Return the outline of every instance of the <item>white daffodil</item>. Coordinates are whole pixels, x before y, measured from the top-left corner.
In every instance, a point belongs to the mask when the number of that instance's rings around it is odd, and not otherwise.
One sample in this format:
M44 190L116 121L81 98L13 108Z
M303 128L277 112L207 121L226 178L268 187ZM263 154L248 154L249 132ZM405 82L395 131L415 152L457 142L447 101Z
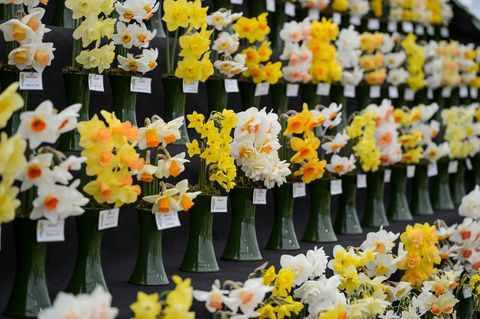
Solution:
M17 19L12 19L5 22L0 25L0 31L2 31L4 36L4 40L7 42L14 41L18 42L20 44L24 44L29 43L35 39L35 31L28 25L24 23Z
M430 162L435 163L440 159L449 155L450 151L450 148L448 142L445 142L439 145L432 143L428 144L424 151L423 155L425 159L429 160Z
M316 246L313 250L308 250L306 254L306 257L309 262L313 267L313 271L310 277L319 277L323 275L324 275L328 262L328 257L325 253L323 248L322 246L319 250Z
M43 39L44 34L50 31L49 29L45 28L45 26L41 21L45 13L45 9L41 8L35 8L31 10L30 10L28 15L24 16L20 21L26 25L28 25L35 34L35 39L39 40Z
M328 107L321 110L321 114L323 114L325 119L323 126L326 128L331 128L335 127L339 124L341 123L341 119L342 115L341 111L342 107L342 104L331 103Z
M142 8L137 5L134 1L125 1L124 3L118 2L115 3L115 8L119 16L120 21L127 23L129 23L134 20L140 23L144 20L146 20L149 14Z
M361 244L360 248L364 250L369 250L381 254L391 253L393 248L395 247L395 241L399 238L400 234L396 234L392 232L388 232L383 229L378 230L380 231L375 232L371 232L367 234L365 241Z
M480 186L477 185L474 190L473 190L462 198L461 204L459 208L459 215L461 216L473 218L473 219L478 220L480 219Z
M157 67L158 63L157 64L158 56L158 50L159 49L156 48L152 49L147 49L143 50L141 59L143 64L147 65L150 71L154 70Z
M193 292L193 296L196 300L200 302L204 302L206 307L209 312L214 313L222 309L226 295L229 291L220 289L219 286L214 284L212 287L211 291L207 291L195 290Z
M237 62L237 57L245 56L242 54L237 54L234 60L218 60L214 62L214 65L217 70L222 74L227 76L228 77L232 77L241 73L246 70L247 70L245 63Z
M193 201L197 196L201 194L201 192L200 191L192 192L188 192L189 186L188 181L189 180L185 179L176 184L175 187L178 191L178 193L176 196L178 200L177 200L180 206L182 207L183 211L189 211L190 208L193 207L194 203Z
M116 45L120 45L128 49L132 48L141 31L136 24L128 24L120 22L117 22L116 27L116 33L112 35L112 39Z
M41 143L50 143L52 144L56 142L59 136L59 129L62 123L62 118L53 113L53 105L51 101L44 101L33 111L29 111L23 112L20 116L21 121L18 130L18 134L27 140L31 149L36 149Z
M82 168L82 164L86 161L87 157L79 157L72 155L53 168L53 171L59 183L66 184L73 178L71 171L78 171Z
M139 48L148 48L152 39L156 36L157 32L157 30L152 31L148 30L148 29L144 23L139 24L141 25L136 25L136 29L134 33L136 36L133 40L133 45Z
M408 71L407 71L403 68L399 68L397 69L393 69L388 72L387 78L387 82L393 85L394 86L398 86L405 83L409 75Z
M171 176L176 178L182 172L183 172L185 168L184 164L190 161L185 158L185 151L172 157L160 159L158 162L158 168L157 172L155 176L158 178L167 178Z
M33 52L31 52L26 46L22 46L10 51L10 52L8 56L8 64L10 65L14 65L20 70L30 69L32 67L33 63Z
M150 67L146 63L141 57L138 58L129 53L128 52L127 57L119 56L118 55L117 59L119 63L119 68L125 71L130 72L138 72L144 74L150 71Z
M147 196L143 197L143 200L148 203L153 203L152 212L155 213L167 213L171 211L177 212L182 210L181 206L178 203L175 197L178 192L177 188L170 188L160 192L159 194Z
M300 286L310 278L316 269L314 267L312 263L311 264L304 254L299 254L295 256L287 255L282 255L280 259L280 264L282 268L288 269L292 270L295 274L294 281L296 286Z
M229 56L233 54L238 50L239 44L239 35L237 34L230 34L227 32L221 32L215 40L214 40L212 48L214 50L218 53L221 54L225 54Z
M79 116L78 112L79 112L82 106L79 102L70 106L61 111L57 116L59 117L60 125L58 129L59 130L59 134L62 134L73 130L77 127L77 123L78 123L77 119Z
M34 43L28 44L23 46L31 52L31 56L33 57L31 66L36 72L42 73L46 67L51 65L51 63L54 58L53 50L55 52L55 48L53 47L53 43Z
M326 154L334 153L335 154L339 152L348 142L349 138L347 133L344 131L340 133L338 133L334 136L333 140L323 143L321 146L326 152Z
M230 22L228 18L229 14L229 11L225 9L221 9L217 11L216 11L209 15L208 15L206 20L208 25L213 26L216 30L220 31L227 26Z
M266 294L272 291L273 287L269 287L262 284L262 278L254 278L246 280L242 288L237 288L231 291L228 299L224 300L225 304L229 308L236 314L239 308L247 318L251 318L255 317L259 315L255 310L265 298Z
M30 160L25 167L25 169L21 172L17 178L18 180L22 181L21 191L29 190L33 185L37 186L42 183L45 184L54 184L56 181L55 175L50 168L52 164L53 157L53 153L45 153L37 155Z
M326 165L326 169L331 173L341 176L349 172L349 169L351 165L350 161L348 157L342 157L336 154L334 154L331 159L330 161L331 162Z

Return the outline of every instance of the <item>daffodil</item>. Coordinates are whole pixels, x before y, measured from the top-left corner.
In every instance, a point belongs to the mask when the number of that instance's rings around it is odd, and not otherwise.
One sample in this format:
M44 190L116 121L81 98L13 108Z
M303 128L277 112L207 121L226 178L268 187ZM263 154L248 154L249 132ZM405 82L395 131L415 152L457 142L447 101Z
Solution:
M13 83L6 88L0 95L0 128L4 128L9 120L13 113L23 107L24 102L20 94L17 92L19 85L18 83Z
M168 31L172 32L177 30L179 28L187 28L189 24L189 17L191 13L191 8L189 4L186 0L166 0L163 4L163 10L164 14L162 20L166 23Z
M130 305L130 308L134 314L134 319L152 319L158 317L161 311L161 305L159 301L159 297L158 293L154 293L149 295L142 292L138 292L136 302Z

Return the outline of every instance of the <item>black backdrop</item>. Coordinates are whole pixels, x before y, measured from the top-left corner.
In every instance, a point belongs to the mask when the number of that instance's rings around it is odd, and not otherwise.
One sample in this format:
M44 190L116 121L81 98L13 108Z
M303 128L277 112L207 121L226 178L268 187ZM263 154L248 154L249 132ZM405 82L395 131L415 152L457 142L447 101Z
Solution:
M135 208L130 206L121 208L119 227L105 231L102 250L104 272L109 289L113 296L113 304L120 309L119 318L129 318L131 314L128 305L135 300L137 291L153 292L170 289L171 285L159 287L145 287L129 285L127 281L133 269L137 252L138 238L138 226ZM277 264L283 252L264 250L271 228L273 217L273 198L271 190L268 194L268 206L257 206L257 234L264 258L263 262L230 262L219 260L220 273L195 274L180 272L178 268L182 259L188 234L188 215L181 213L182 227L164 231L164 263L168 275L178 274L184 277L191 277L194 286L200 289L208 289L214 279L244 280L253 269L266 261ZM70 64L71 56L71 38L72 30L51 27L52 31L46 35L45 41L54 42L56 50L53 64L44 73L44 91L31 91L29 99L29 109L33 108L45 99L50 99L59 110L65 107L64 87L61 70ZM76 251L76 232L73 219L67 219L66 224L66 242L49 244L47 256L47 278L49 290L52 301L57 293L65 288L73 269ZM160 67L151 73L153 94L139 94L137 106L137 119L140 124L145 117L155 114L163 115L163 90L160 79L161 73L165 71L164 54L164 40L156 38L152 45L160 50L159 63ZM12 285L15 269L15 250L11 225L2 225L0 260L0 312L4 309ZM473 42L479 44L479 33L473 27L467 14L456 7L454 19L450 28L451 36L463 42ZM222 254L228 233L230 220L229 214L216 214L214 220L214 239L217 256ZM295 200L295 226L300 239L306 227L309 206L308 197ZM91 115L101 109L111 110L111 93L107 82L105 82L106 93L92 93L91 102ZM200 85L199 95L189 95L187 99L187 114L195 110L205 113L208 111L204 85ZM461 219L454 211L443 211L429 217L415 217L416 222L432 221L439 218L451 223L457 222ZM338 245L359 245L366 235L354 236L339 236ZM198 178L197 161L189 164L183 176L187 177L193 182ZM50 0L44 22L48 25L52 20L56 0ZM363 215L365 190L358 190L358 204L360 219ZM229 99L229 107L240 111L240 103L238 94L232 94ZM196 302L193 309L198 310L197 318L207 318L211 316ZM394 222L388 229L400 233L408 223ZM332 218L335 217L338 204L338 195L332 199ZM314 247L314 244L301 243L301 252ZM335 244L320 245L330 254ZM298 109L301 101L291 99L291 107ZM0 40L0 56L4 56L5 44ZM270 105L268 98L263 99L264 106ZM181 152L181 148L177 147L173 153ZM387 203L389 189L387 184L386 191ZM374 229L363 229L365 233ZM294 254L299 252L286 252Z

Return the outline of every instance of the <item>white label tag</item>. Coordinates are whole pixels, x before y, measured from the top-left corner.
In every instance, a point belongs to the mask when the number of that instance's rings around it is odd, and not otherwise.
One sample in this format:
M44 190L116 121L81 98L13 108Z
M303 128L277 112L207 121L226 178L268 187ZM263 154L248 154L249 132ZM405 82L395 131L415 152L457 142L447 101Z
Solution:
M269 83L265 82L263 83L259 83L256 85L255 92L255 96L264 96L268 94L269 90Z
M227 203L228 201L228 197L226 196L212 196L211 201L211 212L214 213L227 213L228 211Z
M299 84L293 84L289 83L288 85L287 83L286 93L287 97L296 97L298 96L299 88Z
M466 97L468 97L469 93L467 86L463 85L459 87L459 96L463 98Z
M37 221L37 232L36 236L37 238L37 242L58 242L65 241L64 231L65 221L63 220L58 220L56 224L46 219L42 219Z
M43 90L43 88L42 73L32 72L20 72L20 84L19 86L20 90Z
M357 188L366 188L367 186L367 176L364 174L360 174L358 175L357 176Z
M416 166L412 165L408 165L407 168L407 178L413 178L415 174L415 172Z
M266 7L267 11L271 12L275 12L275 0L266 0Z
M369 19L368 22L367 28L370 30L379 30L380 28L380 23L378 19Z
M433 91L430 87L427 91L427 98L429 99L433 99L434 95L433 96Z
M322 96L329 96L330 93L331 85L327 83L318 83L317 85L316 94Z
M285 5L284 10L285 10L285 14L292 17L295 17L296 13L296 9L295 4L292 3L288 1L284 3L286 4Z
M434 35L435 31L434 27L432 25L428 25L427 27L427 31L429 35Z
M452 89L449 87L444 87L442 90L442 97L447 98L449 98L451 94Z
M381 87L379 86L370 86L370 90L369 95L370 93L370 98L379 98L381 95Z
M305 183L301 182L300 183L296 182L298 183L293 183L292 187L293 193L293 198L305 197L306 195L306 188Z
M267 203L266 194L267 196L267 190L265 189L254 189L253 196L253 204L260 205L266 205Z
M471 98L475 98L475 100L478 96L478 88L474 87L471 87L470 90L470 96Z
M438 168L437 163L429 163L427 169L427 176L430 177L437 176L438 174Z
M341 179L337 179L335 180L331 180L330 187L330 189L331 195L335 195L342 194L342 181Z
M415 28L415 33L418 35L424 35L425 33L425 29L423 25L417 24Z
M443 38L449 38L449 29L447 27L443 27L440 29L440 33Z
M467 157L465 160L465 162L467 170L469 170L469 171L473 169L472 163L470 159L470 158Z
M97 74L89 74L88 76L88 80L89 90L91 91L104 92L104 82L103 75Z
M402 24L402 28L404 32L409 33L414 31L413 24L410 22L403 22Z
M315 8L312 8L308 10L308 16L312 21L319 20L320 16L320 12L319 10Z
M150 94L151 92L151 78L141 77L135 77L131 76L130 91L132 92L145 93Z
M351 85L345 85L344 88L344 96L347 97L354 98L355 96L355 86Z
M158 212L154 213L158 231L159 230L162 230L181 226L180 220L179 219L178 212L174 211L170 211L166 213Z
M384 172L384 183L389 183L391 179L391 171L390 169L386 169Z
M238 82L237 79L225 79L224 81L225 91L228 93L234 93L239 92Z
M338 24L336 25L340 25L342 21L342 17L341 14L336 12L337 13L333 13L332 19L333 23Z
M413 101L415 96L415 92L412 89L408 88L404 90L406 91L405 92L404 96L405 100L409 101Z
M98 230L101 230L110 228L114 228L118 226L119 210L119 208L115 208L113 209L100 211L99 215Z
M349 22L350 20L350 24L357 26L360 26L361 24L361 18L358 16L351 16Z
M242 5L243 4L243 0L231 0L232 5L233 4Z
M396 32L397 30L397 22L395 21L389 21L387 27L388 31L391 32Z
M458 169L458 161L454 160L455 161L450 161L448 167L448 173L450 174L457 173Z
M198 81L194 81L190 83L185 83L187 82L183 81L183 92L187 94L197 94L198 92L199 83Z
M395 98L395 99L399 97L399 95L398 88L395 86L390 86L388 89L389 98Z

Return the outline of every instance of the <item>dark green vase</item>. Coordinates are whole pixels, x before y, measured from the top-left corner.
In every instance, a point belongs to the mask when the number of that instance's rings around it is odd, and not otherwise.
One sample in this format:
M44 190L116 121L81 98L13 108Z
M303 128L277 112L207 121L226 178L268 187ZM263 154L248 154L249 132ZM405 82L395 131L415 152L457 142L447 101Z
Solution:
M169 283L168 278L165 272L163 261L162 236L162 231L157 229L155 214L153 214L151 210L137 209L139 225L139 248L136 262L134 270L130 278L129 282L133 284L142 285L165 285Z
M357 110L362 110L368 106L371 102L370 95L370 86L366 85L360 85L356 87L356 96Z
M241 96L242 110L246 110L252 107L260 108L261 96L255 96L256 85L254 82L247 80L240 80L238 82L240 94Z
M269 39L272 44L272 50L275 52L281 52L283 45L283 41L280 36L280 32L287 21L287 17L285 11L285 1L276 1L276 9L274 13L269 13L269 24L271 28L271 31L269 35ZM261 1L256 1L259 2Z
M386 213L384 202L384 174L383 170L378 170L374 172L370 172L366 174L367 178L366 201L366 206L362 222L362 225L366 227L375 227L388 226L389 224L388 219Z
M476 186L476 185L480 185L480 156L476 156L472 158L471 157L472 169L471 174L467 174L469 175L469 191L473 190Z
M20 124L20 114L27 110L28 102L28 91L24 90L19 90L19 94L21 94L24 101L24 107L13 113L6 126L4 130L9 136L14 135L17 131ZM2 70L0 73L0 83L2 88L5 89L13 83L19 81L19 77L20 71L10 71Z
M458 160L458 168L456 173L450 174L450 187L452 199L454 205L459 206L461 202L466 193L465 184L465 175L466 169L464 160Z
M412 197L411 204L410 208L413 215L433 215L434 212L430 201L429 188L428 165L424 164L416 165L415 175L414 175L412 191Z
M45 261L47 244L43 243L38 243L36 239L37 230L37 221L33 221L25 218L18 218L13 221L14 236L16 251L16 264L14 281L10 295L4 313L6 316L19 317L36 317L40 310L51 306L51 304L48 292L45 273Z
M336 234L360 234L363 232L358 216L356 205L356 175L345 175L341 177L342 181L342 194L340 195L339 206L339 210L336 217L334 227Z
M387 213L389 220L396 221L409 221L413 219L408 203L406 191L407 183L407 166L393 166L391 169L390 196L390 204Z
M113 108L114 112L118 119L122 121L129 121L133 125L137 126L136 111L137 93L130 90L131 76L127 75L118 75L110 74L109 78L112 91L113 103Z
M292 183L285 183L273 189L275 205L274 218L271 234L267 244L266 248L272 250L296 250L300 248L295 231L293 220L293 214L294 202L292 190Z
M450 189L449 176L448 169L449 161L438 161L437 165L438 169L438 175L433 178L431 200L434 210L449 210L454 209L454 204L452 200Z
M86 209L85 213L79 216L75 217L77 232L77 241L78 249L73 274L67 287L67 291L75 294L86 293L91 293L97 285L101 285L104 289L108 289L104 278L101 260L101 251L102 231L98 230L98 222L100 209Z
M163 86L164 90L165 108L165 116L167 121L175 119L182 116L185 120L185 110L186 96L183 90L183 80L176 77L170 76L168 77L162 77ZM180 127L181 138L174 143L176 144L185 144L189 142L189 139L187 129L188 123L184 121L185 124Z
M472 319L476 318L474 311L474 299L475 298L472 297L468 298L460 298L459 302L455 307L457 311L457 317L463 319Z
M225 89L225 80L218 78L211 78L206 81L207 94L208 102L208 106L209 112L215 111L220 112L226 108L228 99L228 94Z
M89 121L89 115L90 93L88 82L88 73L63 73L66 93L66 101L68 106L78 103L82 104L79 114L78 121ZM79 151L83 148L79 147L80 135L76 129L60 135L59 144L59 149L63 151Z
M302 102L307 104L309 108L309 109L313 109L318 105L319 105L321 101L321 97L317 94L317 85L313 84L300 84L300 91Z
M189 213L190 219L190 228L186 251L180 269L184 271L195 272L217 272L219 269L216 259L214 249L212 236L213 220L213 215L210 208L211 202L211 196L202 194L195 199L195 204L191 209Z
M286 93L287 89L287 84L288 83L282 82L270 86L270 94L272 103L272 107L275 113L280 114L278 115L285 113L289 110L289 98Z
M227 243L222 258L227 260L248 261L254 261L262 259L256 235L255 218L255 213L256 207L253 203L253 188L234 188L230 193L232 213L231 225Z
M310 212L306 230L302 241L319 243L336 242L337 238L333 229L331 217L330 180L324 179L320 179L312 182L308 185L310 196Z
M55 4L55 9L53 18L52 25L58 27L70 28L70 29L74 28L74 22L72 16L72 11L65 6L65 1L57 1Z

